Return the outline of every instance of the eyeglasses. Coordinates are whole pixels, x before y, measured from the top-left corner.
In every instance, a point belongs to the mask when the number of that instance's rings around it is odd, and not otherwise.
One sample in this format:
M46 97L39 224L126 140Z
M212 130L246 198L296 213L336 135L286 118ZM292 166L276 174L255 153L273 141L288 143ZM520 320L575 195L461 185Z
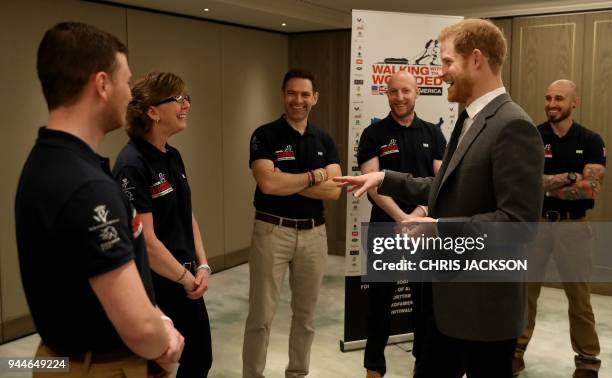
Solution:
M175 96L172 96L160 101L153 104L152 105L152 106L156 106L171 102L176 102L180 104L182 104L186 101L190 103L191 105L192 100L190 95L179 95Z

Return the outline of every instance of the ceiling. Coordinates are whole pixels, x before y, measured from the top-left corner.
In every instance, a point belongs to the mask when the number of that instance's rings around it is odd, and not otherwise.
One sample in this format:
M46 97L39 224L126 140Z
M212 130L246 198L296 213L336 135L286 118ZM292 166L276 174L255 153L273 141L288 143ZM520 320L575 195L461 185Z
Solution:
M218 21L287 33L343 29L351 28L351 9L466 16L467 17L498 17L608 9L612 8L612 1L584 0L448 0L426 1L402 0L109 0L113 3Z

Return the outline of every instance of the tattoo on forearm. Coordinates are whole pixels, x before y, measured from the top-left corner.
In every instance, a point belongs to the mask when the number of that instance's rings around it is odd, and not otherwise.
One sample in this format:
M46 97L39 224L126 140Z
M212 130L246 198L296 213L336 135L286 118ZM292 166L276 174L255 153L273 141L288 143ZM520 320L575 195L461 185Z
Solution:
M543 181L544 191L552 191L564 187L570 183L567 177L567 173L560 173L562 174L550 175L543 175Z
M563 200L596 199L601 190L605 172L605 166L598 164L587 164L584 169L583 174L583 179L570 186L564 187L556 190L551 193L552 196Z

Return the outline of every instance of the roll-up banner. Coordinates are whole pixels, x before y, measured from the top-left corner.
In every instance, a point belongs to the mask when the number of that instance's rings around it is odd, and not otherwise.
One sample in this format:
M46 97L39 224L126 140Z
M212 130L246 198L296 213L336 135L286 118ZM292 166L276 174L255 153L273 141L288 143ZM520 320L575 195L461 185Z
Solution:
M416 101L415 111L420 118L437 125L448 140L458 113L458 104L447 102L446 88L440 77L441 71L440 42L436 39L443 28L460 21L463 17L353 10L351 45L348 157L349 175L360 175L357 159L358 144L363 129L372 123L387 116L389 109L386 93L388 80L393 73L406 69L415 76L421 94ZM341 351L346 351L365 347L368 304L368 283L361 283L362 267L362 242L366 236L361 234L361 222L368 222L371 206L366 197L357 200L347 193L346 260L344 338L340 342ZM392 315L390 343L406 342L412 339L411 317L412 305L411 295L406 282L399 282L390 310Z

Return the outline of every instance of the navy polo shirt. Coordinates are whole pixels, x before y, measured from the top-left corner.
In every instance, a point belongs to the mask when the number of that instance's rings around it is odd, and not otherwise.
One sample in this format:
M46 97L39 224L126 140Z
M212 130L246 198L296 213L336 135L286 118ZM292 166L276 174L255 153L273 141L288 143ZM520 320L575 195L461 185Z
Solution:
M543 139L545 159L544 174L551 175L568 172L576 172L582 174L585 164L606 164L605 147L603 140L597 133L574 122L566 134L560 138L555 134L550 124L546 122L537 127ZM554 210L559 211L582 212L594 207L594 200L590 199L572 200L563 200L556 198L544 197L543 212Z
M193 233L191 195L183 161L178 150L166 144L166 152L161 151L147 141L140 139L131 139L118 155L116 163L113 169L113 174L125 194L139 213L152 213L154 224L154 232L157 237L168 249L179 262L196 261Z
M92 289L88 279L109 272L134 259L149 298L155 304L152 281L142 233L142 223L134 210L110 175L108 160L100 157L83 141L69 133L41 128L36 142L23 168L17 191L15 206L17 243L23 286L36 328L45 344L59 354L75 355L90 351L108 352L125 347Z
M363 131L359 143L357 159L360 166L374 157L378 157L380 169L385 169L412 174L415 177L427 177L434 176L433 165L433 160L442 160L446 145L446 141L439 127L415 116L412 124L408 127L399 125L390 113L387 117L369 126ZM371 221L382 222L391 222L395 221L368 196L372 204ZM403 202L395 197L394 200L404 212L409 213L415 208L416 204Z
M272 122L259 127L253 133L250 142L250 152L249 167L254 160L263 159L271 160L282 172L295 174L302 173L339 162L337 147L331 137L323 130L309 122L303 135L291 127L282 115L278 120ZM323 201L306 197L296 193L288 196L280 196L265 194L257 187L255 192L254 205L256 210L287 218L300 219L316 218L323 216L324 210Z

